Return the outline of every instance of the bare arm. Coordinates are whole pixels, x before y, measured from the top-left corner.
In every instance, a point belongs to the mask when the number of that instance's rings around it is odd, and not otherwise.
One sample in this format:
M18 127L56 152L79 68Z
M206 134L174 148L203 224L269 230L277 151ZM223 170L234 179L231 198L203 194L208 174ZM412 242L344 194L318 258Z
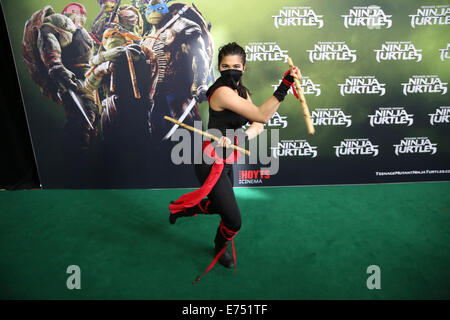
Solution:
M251 102L237 95L235 91L228 87L223 86L215 90L211 97L210 102L212 108L219 109L228 109L248 119L249 120L263 123L267 123L279 106L280 102L272 95L271 97L259 107L258 107Z
M253 139L264 131L264 124L257 122L253 122L250 126L245 132L247 135L249 140Z
M249 127L245 132L247 135L249 140L250 140L254 138L263 132L264 128L264 124L259 122L253 121ZM249 94L247 100L249 100L251 103L252 101Z
M237 95L235 91L228 87L223 86L215 90L210 99L210 104L213 109L218 110L228 109L254 122L266 123L269 121L280 105L280 101L274 96L272 96L268 99L259 107L255 105L249 100L243 98ZM295 67L295 71L298 77L301 78L301 74L299 69ZM294 75L293 70L290 75Z

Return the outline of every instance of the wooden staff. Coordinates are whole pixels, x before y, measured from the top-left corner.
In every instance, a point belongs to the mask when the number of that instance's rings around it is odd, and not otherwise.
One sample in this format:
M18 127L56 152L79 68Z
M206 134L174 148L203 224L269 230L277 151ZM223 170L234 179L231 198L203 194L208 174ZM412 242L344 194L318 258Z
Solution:
M93 65L85 75L85 78L88 78L95 70L97 66L98 65L94 65L94 67Z
M95 103L99 108L100 110L101 108L101 103L99 95L98 89L95 89L94 92L94 99Z
M299 95L299 99L302 107L303 113L306 123L308 134L313 135L315 132L315 130L312 123L310 114L309 109L307 105L306 100L303 94L299 80L298 76L294 72L294 80L295 86ZM294 65L292 60L289 56L288 59L288 63L291 69L293 69Z
M128 63L131 80L135 98L139 100L141 96L140 95L139 89L137 83L136 75L132 58L131 53L128 49L128 48L125 49Z
M218 141L222 138L219 138L213 135L185 124L179 121L167 116L164 116L165 119L170 121L176 124L189 130L200 134L212 140ZM250 156L250 152L238 146L231 144L230 147L243 153L249 156Z
M109 91L111 92L115 92L114 76L114 71L111 71L110 76L110 86Z
M97 66L92 66L89 71L85 74L85 78L88 78L94 71L96 67Z

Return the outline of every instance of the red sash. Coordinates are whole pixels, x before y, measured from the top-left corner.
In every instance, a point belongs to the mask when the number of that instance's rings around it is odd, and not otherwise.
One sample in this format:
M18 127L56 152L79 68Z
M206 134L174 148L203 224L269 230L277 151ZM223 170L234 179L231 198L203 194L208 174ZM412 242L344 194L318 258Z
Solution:
M200 201L208 195L216 183L220 176L223 170L224 163L231 164L237 161L237 159L241 156L240 152L234 149L232 153L225 159L218 157L214 148L211 141L204 141L202 149L205 154L211 158L215 160L213 164L210 172L206 180L202 186L198 189L189 193L183 195L173 203L168 206L172 214L177 212L182 211L186 208L192 207L200 203Z

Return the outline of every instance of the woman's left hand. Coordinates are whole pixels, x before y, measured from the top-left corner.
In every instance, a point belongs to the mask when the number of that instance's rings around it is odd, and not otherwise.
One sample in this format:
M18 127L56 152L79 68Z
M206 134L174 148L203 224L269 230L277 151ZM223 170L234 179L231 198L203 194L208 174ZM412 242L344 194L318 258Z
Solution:
M290 75L294 77L295 77L295 75L297 76L300 81L302 78L301 72L299 68L295 66L290 70Z
M219 147L223 147L228 148L231 146L231 140L228 138L224 136L222 136L218 141L217 139L217 144Z

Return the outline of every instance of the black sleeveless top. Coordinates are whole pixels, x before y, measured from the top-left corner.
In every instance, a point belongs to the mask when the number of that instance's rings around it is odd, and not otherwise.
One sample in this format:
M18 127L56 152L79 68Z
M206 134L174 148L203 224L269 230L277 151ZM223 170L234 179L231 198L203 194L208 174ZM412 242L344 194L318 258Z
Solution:
M235 130L240 128L248 122L248 119L230 110L226 109L219 111L213 110L209 105L209 116L208 129L217 129L221 131L223 136L227 135L226 134L226 129L231 129ZM208 90L206 93L209 102L211 96L216 89L222 86L226 86L232 88L230 89L235 89L232 84L227 83L221 76L216 81ZM242 98L247 98L246 96Z

